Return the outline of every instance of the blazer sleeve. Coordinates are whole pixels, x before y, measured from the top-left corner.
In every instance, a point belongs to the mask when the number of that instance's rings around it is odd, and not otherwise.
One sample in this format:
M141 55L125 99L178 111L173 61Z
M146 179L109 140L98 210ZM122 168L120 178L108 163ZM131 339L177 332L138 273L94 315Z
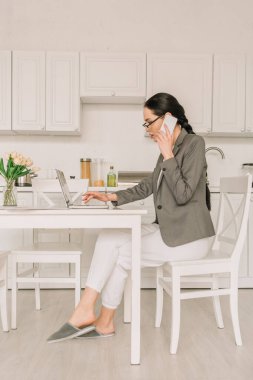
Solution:
M120 190L116 192L114 192L118 195L118 200L114 202L112 202L113 204L118 206L138 200L143 199L147 197L153 193L153 173L151 173L148 177L144 178L139 184L131 188L129 188L125 190Z
M161 168L167 184L171 191L178 205L182 205L187 203L192 197L196 189L202 175L205 165L206 167L205 152L205 143L203 138L197 135L189 144L189 146L185 152L182 165L183 166L179 167L176 157L171 158L166 160L161 163Z

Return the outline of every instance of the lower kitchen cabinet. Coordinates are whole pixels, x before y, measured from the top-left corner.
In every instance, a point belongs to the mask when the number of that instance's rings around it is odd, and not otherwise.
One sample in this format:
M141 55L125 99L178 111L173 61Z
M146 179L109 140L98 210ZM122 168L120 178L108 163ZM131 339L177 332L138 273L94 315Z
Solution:
M81 266L82 287L84 287L92 258L97 238L100 231L99 229L88 229L84 230L78 229L70 230L40 230L38 233L40 241L57 241L61 242L70 240L81 244L83 248L83 252ZM241 257L239 275L239 286L249 288L253 287L253 193L250 208L250 214L248 226L248 232L243 252ZM20 245L33 243L34 230L0 230L1 250L10 250ZM41 276L49 276L61 277L70 275L72 277L74 268L70 265L66 264L45 264L40 267ZM155 219L155 212L153 202L153 196L120 207L127 209L135 207L148 210L148 214L143 216L142 223L152 223ZM142 270L142 288L155 288L155 268L146 268ZM219 199L220 193L211 193L211 203L212 205L211 216L215 227L216 226L218 211ZM18 201L19 205L27 206L32 205L32 199L31 192L25 192L19 191L18 196ZM42 287L49 288L60 287L60 284L43 284ZM235 207L240 204L238 196L233 195L233 204ZM227 282L227 278L221 278L221 286ZM24 263L22 269L29 268ZM232 228L227 234L233 233ZM9 279L12 276L9 270ZM0 203L2 194L0 191ZM25 288L30 287L26 283ZM57 195L61 200L61 195Z
M248 272L247 274L249 279L251 279L251 284L253 288L253 194L252 192L251 201L250 214L249 218L248 231L247 237L248 251Z

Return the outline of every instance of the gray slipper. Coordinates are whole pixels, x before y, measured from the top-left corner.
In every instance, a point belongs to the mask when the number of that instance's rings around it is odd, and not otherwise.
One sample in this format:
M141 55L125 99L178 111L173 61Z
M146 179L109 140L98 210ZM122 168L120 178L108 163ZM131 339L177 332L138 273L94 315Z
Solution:
M94 326L94 329L86 332L81 333L76 336L76 338L80 338L84 339L91 338L103 338L110 337L115 335L115 332L110 333L106 334L99 333Z
M65 323L61 328L50 336L48 337L47 342L50 343L58 342L66 340L71 339L81 334L87 333L95 329L95 325L89 325L85 327L81 328L78 328L69 323Z

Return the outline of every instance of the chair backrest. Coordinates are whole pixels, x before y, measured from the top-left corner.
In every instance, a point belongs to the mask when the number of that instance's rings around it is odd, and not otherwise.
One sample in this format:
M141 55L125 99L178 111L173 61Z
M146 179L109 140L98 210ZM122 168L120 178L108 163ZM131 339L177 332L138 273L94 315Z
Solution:
M54 206L55 202L49 197L56 194L60 194L62 193L60 185L58 179L46 179L32 178L32 187L34 198L34 205L37 206L39 205L39 196L50 206ZM87 179L72 179L67 181L67 183L71 193L74 193L72 200L73 202L80 196L87 187Z
M248 174L244 176L221 178L220 181L220 197L218 215L217 229L212 248L216 250L220 250L227 253L234 261L239 263L241 253L244 245L247 232L247 226L249 214L252 180L252 176Z

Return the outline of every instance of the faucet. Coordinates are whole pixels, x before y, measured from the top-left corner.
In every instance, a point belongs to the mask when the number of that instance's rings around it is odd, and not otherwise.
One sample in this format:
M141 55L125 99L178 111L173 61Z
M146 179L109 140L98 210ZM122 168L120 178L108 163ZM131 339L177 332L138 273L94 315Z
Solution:
M221 155L222 159L225 159L225 156L223 151L221 151L223 150L219 148L214 146L212 146L205 149L206 154L209 151L214 150L218 151ZM206 172L206 181L207 185L211 184L209 182L209 180Z
M213 146L211 147L209 147L205 149L206 154L207 152L213 150L217 150L221 155L222 159L225 159L225 156L223 151L221 151L223 150L217 147Z

